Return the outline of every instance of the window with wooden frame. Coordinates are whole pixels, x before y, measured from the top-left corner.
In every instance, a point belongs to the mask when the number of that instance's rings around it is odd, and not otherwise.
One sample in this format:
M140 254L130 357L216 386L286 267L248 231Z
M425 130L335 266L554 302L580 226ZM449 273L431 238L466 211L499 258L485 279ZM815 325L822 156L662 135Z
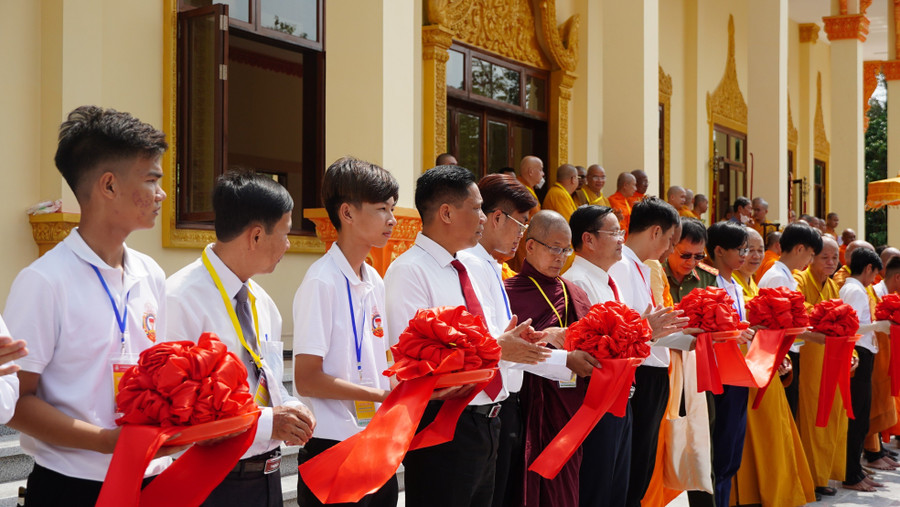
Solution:
M815 216L819 218L825 219L827 212L827 198L826 194L827 184L827 163L819 159L814 159L814 178L813 197L815 208Z
M314 235L314 224L302 218L302 209L320 206L318 196L324 164L324 89L323 0L234 0L214 4L208 0L180 0L177 33L177 67L176 224L178 228L211 229L213 224L212 191L216 178L228 170L253 171L270 176L288 189L294 200L292 234Z
M715 124L713 132L713 142L715 154L716 165L714 177L716 204L714 219L721 219L732 209L732 205L738 196L748 197L746 162L747 150L747 135Z

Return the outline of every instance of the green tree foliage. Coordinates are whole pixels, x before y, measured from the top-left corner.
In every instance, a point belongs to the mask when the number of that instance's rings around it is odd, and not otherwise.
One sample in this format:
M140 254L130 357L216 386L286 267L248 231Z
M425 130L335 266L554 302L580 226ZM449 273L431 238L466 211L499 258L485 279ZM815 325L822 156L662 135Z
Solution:
M868 112L869 124L865 134L865 179L866 183L887 178L887 104L874 98L869 100L870 108ZM876 246L887 244L887 220L886 207L878 210L865 212L866 240Z

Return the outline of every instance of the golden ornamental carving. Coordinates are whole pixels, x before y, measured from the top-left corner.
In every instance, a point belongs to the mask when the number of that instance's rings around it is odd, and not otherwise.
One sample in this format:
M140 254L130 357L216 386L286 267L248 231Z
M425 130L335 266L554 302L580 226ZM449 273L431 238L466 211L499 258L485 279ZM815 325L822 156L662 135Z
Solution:
M820 29L819 25L815 23L803 23L799 25L799 42L804 43L808 42L811 43L816 43L819 37L819 33Z
M659 68L659 101L663 108L663 181L660 188L667 188L670 184L670 151L671 129L671 99L673 91L672 79L671 75L666 74L660 65Z
M423 26L422 34L423 56L424 59L437 59L446 62L449 58L447 51L453 43L453 33L449 30L439 25Z
M860 12L863 16L867 13L867 9L870 7L873 2L873 0L860 0Z
M660 95L672 96L672 80L671 76L665 73L660 65L658 69L659 79L659 91Z
M562 25L557 26L556 9L555 0L545 0L540 2L541 12L541 27L544 40L555 63L560 68L568 72L574 72L577 66L578 48L578 40L577 33L581 17L577 14L572 16Z
M790 95L788 95L787 104L788 128L787 127L788 143L789 147L793 147L795 151L798 144L799 139L799 135L798 130L795 126L793 121L791 108Z
M878 75L882 70L882 68L886 62L880 61L863 61L863 131L866 131L869 123L868 112L870 108L869 100L877 87L878 81Z
M724 75L712 94L708 93L706 103L709 124L718 124L745 133L747 132L747 125L748 109L739 86L736 69L735 54L734 23L733 18L730 14L728 25L728 50Z
M507 0L470 0L468 12L446 26L454 33L457 40L470 44L499 55L516 60L531 66L549 70L551 66L549 61L542 51L535 30L536 24L531 2L524 0L511 1Z
M893 60L889 61L884 61L881 69L883 73L884 77L886 81L900 80L900 60Z
M429 0L426 4L426 11L428 22L433 25L451 26L468 15L473 6L472 0Z
M822 83L821 72L817 73L816 107L814 119L814 152L816 157L827 162L830 154L830 144L827 138L825 127L824 116L822 106Z
M33 238L38 247L39 252L39 256L41 256L54 247L68 236L72 229L78 225L80 221L80 214L72 213L51 213L49 214L33 215L29 216L29 221L32 227Z
M824 29L830 41L839 40L857 39L861 42L865 42L869 31L869 19L863 14L855 14L851 15L843 15L824 17Z

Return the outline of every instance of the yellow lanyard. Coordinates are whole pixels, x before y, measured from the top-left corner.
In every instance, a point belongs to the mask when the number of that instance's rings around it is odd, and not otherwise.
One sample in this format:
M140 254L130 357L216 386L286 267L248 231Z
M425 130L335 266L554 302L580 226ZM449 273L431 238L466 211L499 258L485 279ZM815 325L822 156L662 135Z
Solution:
M562 320L559 313L553 304L549 299L538 283L534 278L529 276L529 279L533 282L540 292L556 316L560 324L560 327L565 327L568 319L568 298L565 283L557 278L561 285L564 295L564 303L566 319L565 321Z
M262 361L258 354L248 346L234 308L228 295L215 269L209 259L205 248L202 254L202 260L205 267L209 273L219 291L233 326L241 344L249 352L254 363L258 368L262 369ZM249 296L255 328L257 344L261 349L259 338L259 322L255 303L256 299L251 291Z

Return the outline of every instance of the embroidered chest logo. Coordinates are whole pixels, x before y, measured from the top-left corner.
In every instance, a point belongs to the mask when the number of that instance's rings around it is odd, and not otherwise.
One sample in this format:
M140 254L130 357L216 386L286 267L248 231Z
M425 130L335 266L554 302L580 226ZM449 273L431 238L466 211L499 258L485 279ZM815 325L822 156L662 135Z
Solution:
M145 308L142 319L142 325L144 333L151 342L155 343L156 339L156 309L152 307L148 304Z
M382 319L378 310L377 307L373 307L372 312L372 319L371 324L373 335L379 338L384 338L384 331L382 323Z

